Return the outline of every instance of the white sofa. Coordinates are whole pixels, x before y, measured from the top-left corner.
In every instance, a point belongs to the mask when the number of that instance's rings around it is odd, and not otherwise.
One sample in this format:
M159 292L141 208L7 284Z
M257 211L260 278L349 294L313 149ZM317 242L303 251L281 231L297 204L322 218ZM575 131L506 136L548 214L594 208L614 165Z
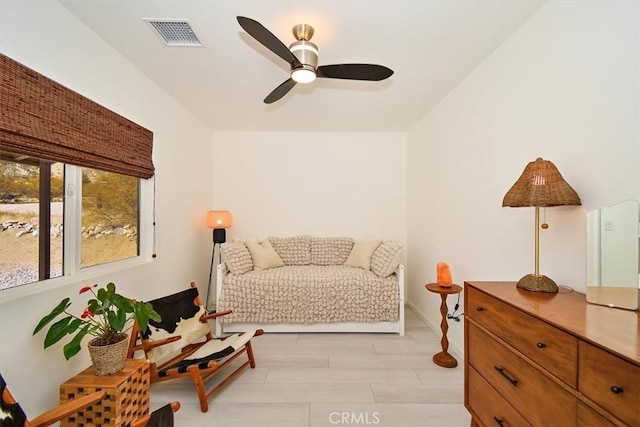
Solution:
M266 332L375 332L404 334L404 266L400 264L401 245L377 240L356 241L348 237L326 237L294 236L290 237L271 237L258 241L252 240L222 244L223 263L217 267L216 294L218 311L229 309L234 310L231 315L221 317L216 324L216 333L237 332L261 328Z

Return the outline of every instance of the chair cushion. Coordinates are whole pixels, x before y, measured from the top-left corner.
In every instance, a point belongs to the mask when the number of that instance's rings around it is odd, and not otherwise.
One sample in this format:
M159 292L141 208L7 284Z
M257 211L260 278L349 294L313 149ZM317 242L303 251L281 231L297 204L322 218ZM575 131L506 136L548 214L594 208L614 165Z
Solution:
M301 235L303 236L285 237L267 237L272 246L284 263L284 265L309 265L311 262L311 258L310 245L311 237L307 235Z
M362 268L366 270L370 270L371 260L375 251L382 241L377 239L375 240L364 240L355 242L352 250L344 264L348 266Z
M207 342L187 358L158 372L158 376L166 376L170 370L176 370L181 373L187 372L187 369L191 366L198 366L199 369L206 369L211 361L219 360L234 353L246 344L255 334L257 330L253 330L240 334L236 334L223 339L213 339Z
M177 336L182 338L172 343L163 345L147 351L147 356L152 363L159 363L180 352L182 348L204 336L211 330L207 322L200 322L200 318L205 312L205 307L194 305L194 301L198 296L198 288L192 288L164 297L149 302L162 318L161 323L150 320L147 331L143 334L145 338L155 341Z
M221 245L221 254L228 267L231 274L243 274L253 270L254 267L251 255L244 242L233 242L231 243L225 243Z
M281 258L273 248L268 239L259 240L247 239L246 244L252 258L255 269L267 269L285 266Z
M371 259L370 270L380 277L387 277L394 273L400 264L402 246L388 242L382 242L375 251Z
M27 419L24 411L18 403L11 403L5 400L5 397L10 394L7 388L7 384L0 373L0 399L3 399L0 403L0 426L14 427L12 426L20 427L24 426Z
M150 415L149 421L145 427L174 427L174 412L171 404L167 404L153 411Z
M343 265L347 259L354 245L354 241L352 238L344 237L312 237L310 243L310 250L311 264L324 266L329 265Z

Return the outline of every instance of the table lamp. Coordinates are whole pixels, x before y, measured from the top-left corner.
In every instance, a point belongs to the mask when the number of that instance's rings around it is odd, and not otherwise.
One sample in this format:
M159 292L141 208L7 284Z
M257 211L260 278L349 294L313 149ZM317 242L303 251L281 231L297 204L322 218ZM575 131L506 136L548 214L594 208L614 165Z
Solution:
M546 292L554 293L558 291L558 287L554 281L548 277L539 274L539 232L540 224L539 207L547 207L571 205L581 205L580 198L573 188L565 181L554 164L549 161L538 157L535 161L528 163L521 176L511 188L504 197L502 207L535 207L535 272L522 277L517 283L517 287L531 291Z

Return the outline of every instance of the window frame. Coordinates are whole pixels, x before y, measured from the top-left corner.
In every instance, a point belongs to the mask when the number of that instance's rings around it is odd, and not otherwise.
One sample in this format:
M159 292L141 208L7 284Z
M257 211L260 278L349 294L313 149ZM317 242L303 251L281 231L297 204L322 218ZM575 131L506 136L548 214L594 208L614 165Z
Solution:
M147 179L138 178L139 188L139 247L137 256L88 267L80 267L82 204L82 167L68 164L64 164L64 191L63 276L28 283L10 288L0 290L0 300L5 301L62 287L83 281L90 281L100 276L146 264L152 261L154 257L154 205L155 176Z

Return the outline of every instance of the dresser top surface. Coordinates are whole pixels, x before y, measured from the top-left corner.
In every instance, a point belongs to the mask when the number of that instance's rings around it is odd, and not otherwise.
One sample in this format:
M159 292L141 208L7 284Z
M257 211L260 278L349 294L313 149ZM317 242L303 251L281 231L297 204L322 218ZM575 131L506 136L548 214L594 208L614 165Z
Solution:
M546 293L526 291L516 287L516 282L492 282L470 281L465 282L465 286L470 286L480 291L493 296L506 303L524 311L542 320L596 345L609 350L640 366L640 312L591 304L587 303L584 294L561 288L559 293Z

